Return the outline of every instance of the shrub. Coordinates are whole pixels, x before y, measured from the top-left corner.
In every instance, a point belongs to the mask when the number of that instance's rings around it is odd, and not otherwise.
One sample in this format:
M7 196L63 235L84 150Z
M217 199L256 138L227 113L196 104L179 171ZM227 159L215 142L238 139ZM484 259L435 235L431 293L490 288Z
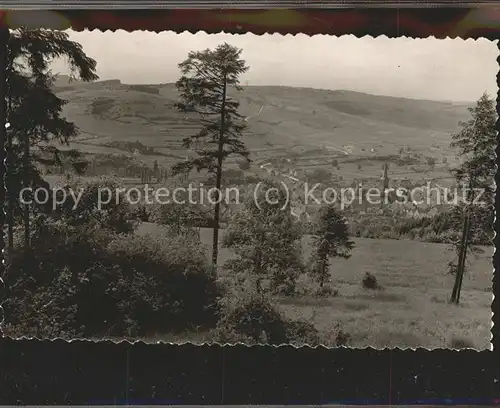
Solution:
M372 290L380 289L381 288L377 281L376 277L373 275L367 272L364 276L362 282L362 284L363 288L367 289Z
M83 226L75 227L59 221L48 225L41 223L33 234L31 247L16 245L10 254L5 278L9 285L9 292L4 306L9 319L9 335L22 335L42 337L71 337L84 335L85 330L82 326L94 319L106 320L108 308L104 307L95 291L86 298L82 295L89 284L88 277L92 270L102 268L103 252L106 246L114 237L108 230ZM89 316L78 315L85 302L94 305L97 313ZM23 231L17 230L15 236L15 244L19 244Z
M274 193L271 197L267 197L263 194L253 198L249 195L245 199L243 207L234 213L225 232L223 242L224 247L232 250L236 256L225 263L224 267L229 270L235 275L244 272L252 275L256 292L262 292L262 282L265 278L270 280L273 293L290 294L294 293L297 278L303 270L300 241L302 234L301 228L287 209L290 204L286 197L286 192L277 184L269 182L268 193L274 189Z
M145 222L149 222L150 218L150 214L147 209L145 205L136 205L132 207L131 212L131 218L138 221Z
M217 320L219 291L214 272L208 263L200 243L189 236L151 238L132 235L118 235L104 229L86 226L69 226L59 222L41 228L31 248L21 248L12 254L6 278L11 289L5 305L9 319L11 332L42 337L75 337L132 336L189 330L193 327L214 327Z
M429 231L431 232L427 232L423 237L423 240L426 242L437 243L441 243L444 241L443 237L439 235L435 232L433 231Z
M206 226L210 221L210 217L205 209L201 205L187 203L182 205L174 203L167 203L165 204L158 204L149 206L149 222L152 222L163 225L169 225L179 229L183 226Z
M401 237L400 236L396 231L383 231L379 234L378 238L383 239L393 239L397 240Z
M325 286L319 288L317 292L316 293L317 296L325 297L336 296L338 295L338 290L333 288L329 285L325 285Z
M348 333L342 330L340 330L337 332L336 341L336 345L339 346L347 346L351 340L351 335Z
M318 345L320 342L319 338L319 334L317 330L312 323L302 320L286 320L285 324L287 336L287 343L298 346L302 346L305 344L312 346Z
M475 349L475 346L472 341L469 340L464 338L459 338L453 337L450 342L450 348L459 350L462 349L466 349L468 348Z
M155 332L174 332L186 330L192 327L207 328L215 326L217 320L219 291L215 272L208 263L206 254L199 240L189 235L179 235L174 237L166 237L132 236L125 239L114 240L108 247L108 253L114 264L118 265L124 280L119 287L122 292L118 298L126 317L140 323L140 335Z
M218 341L228 341L223 338L228 334L231 336L237 334L249 339L254 343L260 343L281 344L286 342L286 333L282 317L278 311L273 306L270 300L264 295L253 292L240 293L234 293L222 300L224 307L222 315L217 328Z
M337 323L333 331L333 342L335 346L347 346L351 342L352 338L350 334L345 331L341 328L340 324Z
M321 287L319 283L311 278L308 274L303 274L297 279L297 283L296 294L300 296L330 297L338 296L338 290L333 288L330 284L325 284Z
M108 229L120 233L130 233L135 229L136 225L132 214L131 207L127 201L124 193L119 191L119 184L117 180L107 177L101 177L82 183L78 180L69 183L63 187L64 191L57 191L61 203L50 215L52 218L62 220L69 225L78 226L93 224L97 227ZM82 191L79 201L75 201L71 192Z
M318 332L313 325L307 322L290 320L284 317L272 304L270 298L256 292L238 292L229 294L222 301L223 311L215 333L216 341L224 343L244 342L248 344L268 344L277 345L293 343L315 345L319 343L319 337Z
M239 169L245 171L250 169L250 163L246 160L242 160L238 162L238 165Z

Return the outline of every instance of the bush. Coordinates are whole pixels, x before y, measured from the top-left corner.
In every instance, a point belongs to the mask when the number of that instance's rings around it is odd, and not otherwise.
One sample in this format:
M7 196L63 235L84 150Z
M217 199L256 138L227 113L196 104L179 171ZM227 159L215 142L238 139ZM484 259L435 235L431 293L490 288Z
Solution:
M379 234L378 238L381 239L393 239L397 240L400 239L400 235L395 231L383 231Z
M312 323L302 320L286 320L285 324L287 336L287 343L297 346L302 346L306 344L310 346L315 346L320 344L319 334L317 330Z
M453 243L460 239L461 229L461 219L449 211L445 212L444 211L435 215L418 218L414 218L393 214L389 216L383 215L364 215L354 214L349 221L350 233L357 237L372 238L401 239L408 238L426 242L441 243ZM484 227L478 222L473 225L481 225L476 229L477 233L474 236L474 245L490 245L493 234L491 230L492 221L484 223Z
M340 329L339 329L337 333L336 340L336 345L339 346L347 346L351 340L351 335L348 333Z
M245 171L250 169L250 163L246 160L242 160L238 162L238 165L239 169Z
M337 323L334 328L331 332L329 336L324 342L332 346L348 346L352 339L351 335L343 330L340 325L340 324Z
M476 348L472 341L469 340L464 338L459 338L453 337L450 342L450 348L455 349L461 350L462 349L474 349Z
M78 180L70 183L63 187L65 192L57 191L61 203L55 210L51 212L50 217L54 219L62 220L69 225L78 226L93 224L97 227L108 229L120 233L130 233L135 229L136 225L130 204L127 201L124 193L119 191L119 184L117 180L107 177L101 177L82 183ZM70 188L74 191L83 191L78 202L76 202L71 194Z
M225 336L232 337L239 335L251 340L252 343L273 344L281 344L286 342L286 333L282 317L278 311L273 306L270 301L266 296L250 292L231 295L222 300L224 307L222 315L217 328L218 340L226 342Z
M215 340L222 343L228 343L243 342L247 344L269 344L273 345L290 344L306 344L315 345L319 343L319 337L318 332L311 323L300 321L295 321L287 319L272 305L271 301L267 296L253 292L231 293L222 300L223 310L219 323L215 331Z
M69 226L58 222L41 229L31 248L21 248L12 254L6 277L11 290L4 305L8 316L10 332L42 337L79 337L136 336L189 330L195 326L203 328L215 327L217 320L219 291L215 274L209 264L199 241L187 236L156 238L114 234L108 230L83 226Z
M150 214L147 209L145 205L136 205L132 207L131 212L131 218L137 221L144 222L149 222L150 220Z
M362 282L362 284L363 288L371 290L376 290L381 288L381 286L379 285L375 276L367 272L364 276Z
M324 285L324 286L319 288L316 293L316 295L322 297L326 297L337 296L338 294L338 290L333 288L329 285Z
M322 288L319 283L311 278L308 274L304 274L298 277L297 284L296 294L300 296L330 297L338 296L338 290L333 288L330 284L324 284Z
M188 235L180 235L173 237L132 236L125 239L114 240L108 247L108 254L113 263L119 266L121 274L124 279L120 284L121 295L117 298L124 313L130 320L139 322L139 335L154 333L184 331L193 327L208 328L215 326L217 320L219 291L215 272L208 263L204 249L198 239Z
M211 220L207 212L207 210L200 205L187 203L182 205L174 203L168 203L164 204L156 204L148 207L149 221L155 223L163 225L169 225L179 229L183 226L191 226L208 227Z
M94 269L104 268L101 262L104 258L104 249L114 237L109 231L82 226L78 227L68 225L60 221L49 225L40 224L33 233L31 247L26 248L20 244L23 235L21 230L15 231L15 249L10 253L5 278L9 285L9 292L4 305L9 322L8 334L14 336L22 335L41 337L72 337L85 335L85 329L82 325L89 324L92 319L106 320L109 308L102 303L95 290L86 299L83 292L89 285L88 277ZM85 303L94 305L96 314L87 316L79 315ZM93 335L103 334L98 332Z

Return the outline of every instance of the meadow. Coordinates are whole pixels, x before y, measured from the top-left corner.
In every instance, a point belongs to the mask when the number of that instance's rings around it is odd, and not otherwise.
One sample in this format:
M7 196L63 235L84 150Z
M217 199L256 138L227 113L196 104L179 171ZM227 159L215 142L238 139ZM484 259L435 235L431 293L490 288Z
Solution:
M442 185L451 181L450 170L457 162L456 152L450 149L451 133L459 129L459 122L467 118L469 104L387 97L348 91L268 86L244 87L238 98L248 127L243 136L253 161L244 176L268 177L262 164L270 162L278 181L291 168L299 171L301 180L307 179L314 170L327 170L329 179L348 184L354 180L371 181L378 186L383 165L388 164L388 175L391 180L406 179L423 182L430 179ZM273 302L287 318L309 321L320 331L324 345L336 342L329 337L342 335L346 345L353 347L489 348L492 293L492 247L488 248L476 259L470 257L469 271L464 279L460 306L448 304L454 278L448 271L448 262L456 256L446 245L406 240L354 238L356 246L349 260L333 259L330 266L331 282L335 295L318 297L303 294L289 297L274 297ZM65 107L64 115L80 128L80 136L68 146L89 155L125 155L132 161L152 168L154 162L167 169L192 153L180 144L183 137L193 135L200 127L197 117L182 114L173 107L179 96L173 84L127 85L117 80L103 81L91 84L70 83L61 75L54 90L69 102ZM160 335L158 339L168 341L211 341L210 333L192 331L177 335ZM361 283L366 273L373 274L381 286L381 290L366 290ZM137 234L161 234L162 226L144 222L138 229ZM222 247L219 254L219 272L221 277L228 276L222 265L234 255ZM212 243L212 230L201 228L200 235L209 256ZM126 144L138 143L155 151L147 154L125 148ZM139 186L141 180L121 176L119 181L124 187ZM303 238L303 256L306 261L311 253L310 237ZM226 169L238 168L238 161L228 160ZM117 173L121 164L102 172ZM50 175L45 178L52 183L61 176ZM298 285L307 288L310 283L304 278ZM205 177L194 173L190 177Z
M379 348L390 347L461 348L466 347L484 349L490 348L492 288L492 247L484 247L484 253L470 259L469 271L464 278L461 303L457 306L448 303L454 277L448 273L447 263L454 257L447 245L404 240L368 239L354 239L356 246L349 260L333 259L330 267L332 285L339 293L335 296L317 298L309 296L275 297L275 302L287 317L304 319L313 323L322 334L326 345L329 336L342 331L346 337L347 345L356 348L372 347ZM206 333L186 333L182 336L155 338L151 340L177 341L208 341L210 335ZM382 286L382 290L372 291L363 288L361 282L366 271L373 274ZM154 235L162 233L163 227L152 223L142 223L136 233ZM200 228L200 239L211 248L212 229ZM233 256L227 249L221 248L219 255L220 266ZM310 237L303 238L303 254L306 259L310 252Z

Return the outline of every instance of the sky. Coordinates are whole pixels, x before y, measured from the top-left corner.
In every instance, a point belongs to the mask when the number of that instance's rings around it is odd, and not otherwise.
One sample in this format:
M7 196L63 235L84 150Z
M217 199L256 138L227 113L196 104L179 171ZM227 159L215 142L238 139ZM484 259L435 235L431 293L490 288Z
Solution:
M68 30L71 40L79 42L87 54L97 60L97 72L101 80L118 79L127 84L150 84L175 82L179 76L178 64L186 58L189 51L213 48L225 42L243 49L242 57L251 68L241 79L242 85L274 85L358 91L372 94L421 99L474 102L485 92L494 95L497 91L496 78L498 49L496 43L485 39L475 40L450 39L438 40L433 38L419 39L376 37L366 37L359 39L353 36L334 37L321 35L310 37L303 35L253 35L207 34L134 32L130 33L120 30L114 33L94 31L75 32ZM68 72L63 60L54 63L54 72L63 74Z

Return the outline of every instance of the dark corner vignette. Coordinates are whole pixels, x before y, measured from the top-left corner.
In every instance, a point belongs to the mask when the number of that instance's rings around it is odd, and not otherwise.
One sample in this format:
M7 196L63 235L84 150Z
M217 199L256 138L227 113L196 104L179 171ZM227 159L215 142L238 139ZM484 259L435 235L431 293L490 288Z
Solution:
M204 404L208 405L229 404L314 404L337 403L366 404L441 404L445 403L489 405L499 397L497 372L498 352L464 350L460 351L442 350L362 350L310 348L255 346L251 348L241 345L233 347L155 344L76 341L70 343L62 341L15 340L4 338L0 347L0 366L8 368L0 374L0 404L145 404ZM498 341L498 328L496 324L492 329L494 346ZM493 290L496 294L498 283L496 271L493 278ZM140 173L141 181L150 180L152 175ZM5 91L5 80L2 76L2 97ZM496 266L499 255L495 250L494 261ZM53 392L55 384L61 391ZM2 163L6 153L2 148ZM500 239L495 236L495 248ZM498 183L499 172L497 168L496 179ZM498 218L494 225L498 231ZM498 208L498 196L494 197ZM493 310L498 302L494 299ZM4 127L1 136L5 138ZM180 228L177 222L174 229Z
M8 29L0 25L0 67L3 67L0 70L0 95L2 103L2 108L0 114L1 119L0 122L0 173L0 202L2 206L2 210L0 212L0 223L2 226L2 238L0 242L0 251L2 251L0 270L0 338L4 337L2 328L5 318L4 311L2 304L6 295L6 285L3 278L5 267L3 250L4 252L4 231L3 227L5 219L4 205L6 192L5 183L5 176L6 170L4 161L6 157L5 142L6 142L7 122L5 114L7 110L6 93L6 81L5 68L7 61L7 53Z
M499 229L500 231L500 220L498 214L500 206L500 200L498 192L498 187L500 184L500 54L497 59L497 63L499 64L499 71L497 75L497 85L499 89L497 96L497 113L499 116L496 124L497 136L496 160L497 170L495 176L495 182L497 190L495 196L495 216L494 227L495 231L494 244L495 250L493 258L493 266L494 270L493 277L493 292L494 298L492 304L492 345L494 354L500 368L500 322L499 315L500 311L498 298L497 294L499 293L499 275L498 268L500 268L500 252L497 250L500 243ZM500 52L500 40L497 40L497 46Z

